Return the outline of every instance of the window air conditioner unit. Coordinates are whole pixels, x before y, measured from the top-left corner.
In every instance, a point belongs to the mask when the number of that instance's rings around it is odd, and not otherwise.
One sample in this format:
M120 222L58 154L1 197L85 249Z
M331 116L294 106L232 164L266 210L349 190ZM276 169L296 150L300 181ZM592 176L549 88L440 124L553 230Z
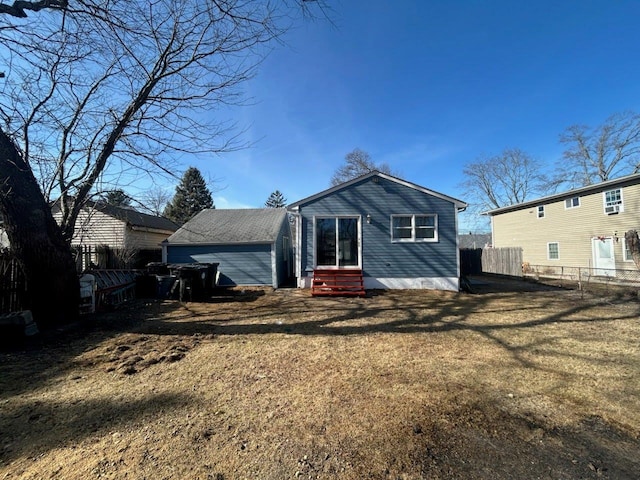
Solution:
M605 213L608 215L618 214L620 211L620 204L615 204L617 205L613 205L607 206L605 208Z

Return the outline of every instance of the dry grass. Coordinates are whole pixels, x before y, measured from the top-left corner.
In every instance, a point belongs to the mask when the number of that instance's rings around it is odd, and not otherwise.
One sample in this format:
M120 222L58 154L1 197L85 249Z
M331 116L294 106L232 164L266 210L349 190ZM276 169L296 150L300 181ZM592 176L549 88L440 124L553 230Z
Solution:
M0 370L0 478L265 479L309 478L350 479L491 478L635 478L640 468L640 303L588 300L566 290L469 295L426 291L383 292L363 299L311 298L305 290L249 291L219 297L209 303L139 302L134 309L96 317L96 323L79 331L58 332L45 337L42 345L2 354Z

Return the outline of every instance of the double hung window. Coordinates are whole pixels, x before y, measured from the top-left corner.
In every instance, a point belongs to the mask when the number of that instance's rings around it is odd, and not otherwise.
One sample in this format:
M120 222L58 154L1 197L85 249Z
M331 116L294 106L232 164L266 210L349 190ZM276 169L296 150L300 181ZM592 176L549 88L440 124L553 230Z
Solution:
M565 200L565 209L569 209L579 207L580 205L580 197L573 197Z
M438 242L437 221L437 214L419 215L391 215L391 238L393 242Z

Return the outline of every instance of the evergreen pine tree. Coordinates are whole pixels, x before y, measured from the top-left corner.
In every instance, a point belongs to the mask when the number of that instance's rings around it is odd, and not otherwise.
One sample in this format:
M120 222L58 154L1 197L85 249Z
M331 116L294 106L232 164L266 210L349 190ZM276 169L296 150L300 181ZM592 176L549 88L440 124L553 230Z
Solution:
M176 189L175 195L165 209L164 216L179 224L184 224L203 209L210 208L215 208L213 202L211 194L199 170L194 167L190 167L184 174Z
M105 192L101 198L106 204L118 207L126 207L130 206L131 202L131 198L121 189L116 189Z
M269 197L265 203L265 207L270 208L285 208L287 200L284 196L279 190L275 190L275 191L271 193Z

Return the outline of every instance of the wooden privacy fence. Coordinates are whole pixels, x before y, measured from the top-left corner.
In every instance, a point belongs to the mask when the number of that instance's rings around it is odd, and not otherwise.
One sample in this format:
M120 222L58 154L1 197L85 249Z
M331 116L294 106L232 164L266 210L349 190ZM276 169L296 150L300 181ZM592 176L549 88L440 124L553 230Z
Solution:
M483 273L488 273L521 277L523 276L522 266L523 260L523 250L519 247L510 247L506 248L487 248L482 250L482 269Z
M148 263L161 261L162 257L162 252L158 249L122 249L112 248L108 246L81 245L79 246L72 246L72 250L76 263L76 268L78 272L95 269L133 269L144 268Z
M25 276L17 260L6 250L0 250L0 314L10 313L27 309L26 300L27 285Z
M471 249L464 248L466 249L460 249L460 267L462 276L471 275L477 275L482 273L482 253L483 249L479 248Z
M94 268L107 269L129 269L144 268L148 263L161 261L161 250L137 250L125 251L106 247L84 246L81 247L72 247L78 273ZM30 307L27 303L27 286L26 278L19 263L8 249L0 249L0 314L10 313L29 309Z

